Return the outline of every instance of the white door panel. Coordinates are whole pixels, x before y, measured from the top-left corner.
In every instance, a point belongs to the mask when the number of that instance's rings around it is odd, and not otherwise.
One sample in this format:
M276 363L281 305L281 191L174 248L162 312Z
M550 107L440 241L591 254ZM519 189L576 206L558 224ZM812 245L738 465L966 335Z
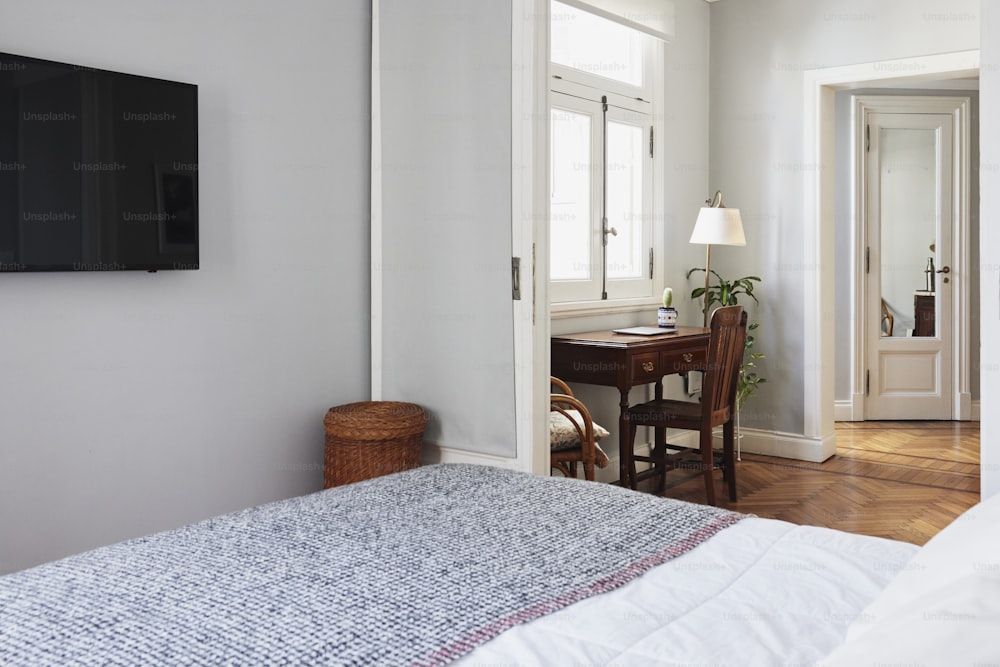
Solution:
M935 352L901 352L894 351L881 354L880 358L881 366L880 371L881 385L878 392L883 398L924 396L934 398L939 391L939 383L941 356Z
M512 293L512 126L510 34L496 27L511 25L511 5L502 3L468 3L461 0L427 0L423 2L383 2L379 7L378 76L380 152L373 156L373 170L381 181L381 246L372 270L381 286L381 309L373 314L373 326L380 326L381 358L377 359L381 399L417 402L431 413L424 441L437 447L508 459L519 457L515 408L515 326Z
M867 299L868 396L865 415L869 419L952 419L952 295L949 275L935 271L952 269L952 117L947 114L869 112L866 116L870 146L866 162L868 248L870 252ZM933 321L919 324L918 303L921 298L933 301Z

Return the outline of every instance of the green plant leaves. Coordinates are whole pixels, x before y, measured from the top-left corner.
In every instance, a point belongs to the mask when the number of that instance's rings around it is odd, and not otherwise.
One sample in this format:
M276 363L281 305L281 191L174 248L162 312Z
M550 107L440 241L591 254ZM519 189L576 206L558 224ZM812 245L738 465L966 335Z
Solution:
M723 305L738 305L740 296L747 296L759 305L759 301L753 290L763 281L759 276L749 275L729 281L725 279L713 269L710 273L716 281L714 285L710 281L707 293L704 286L694 288L691 293L691 299L705 298L707 309L716 304ZM740 370L736 394L737 405L741 408L747 399L753 395L759 386L767 381L756 372L756 360L764 358L764 354L752 351L756 339L751 333L759 327L759 322L749 324L744 346L743 363ZM696 273L704 273L705 269L695 267L686 272L688 280Z

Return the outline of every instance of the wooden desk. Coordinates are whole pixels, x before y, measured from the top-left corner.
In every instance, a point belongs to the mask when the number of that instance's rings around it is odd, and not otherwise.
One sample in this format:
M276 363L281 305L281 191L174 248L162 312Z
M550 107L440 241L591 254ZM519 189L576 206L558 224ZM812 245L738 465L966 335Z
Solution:
M662 398L662 378L666 375L705 369L710 330L702 327L677 327L676 333L651 336L621 335L606 330L553 336L551 340L551 374L565 381L616 387L620 393L619 437L620 469L619 483L624 485L628 461L632 454L629 440L627 416L629 407L628 394L631 387L651 383L656 383L656 399Z

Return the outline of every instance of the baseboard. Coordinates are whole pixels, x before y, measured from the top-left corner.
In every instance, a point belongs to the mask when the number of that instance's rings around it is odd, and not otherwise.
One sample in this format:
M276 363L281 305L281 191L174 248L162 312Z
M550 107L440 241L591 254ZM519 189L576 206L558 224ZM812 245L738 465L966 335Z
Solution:
M810 438L802 435L748 428L741 428L741 452L813 462L823 462L835 454L836 446L836 435L832 433L822 438ZM696 431L682 431L667 436L668 442L687 447L697 448L700 440ZM716 438L722 438L720 433Z
M834 404L834 421L864 421L864 405L865 397L863 393L852 394L851 399L841 400L836 400Z
M838 422L864 421L863 414L863 394L858 394L851 400L836 400L834 406L834 420ZM971 400L971 394L960 394L959 401L959 420L980 421L980 400Z
M741 450L745 452L812 462L823 462L835 454L836 450L836 436L834 432L819 438L813 438L801 435L754 429L744 428L740 430L743 436Z
M834 410L834 421L854 421L854 408L853 401L849 400L840 400L835 401Z
M466 451L447 447L431 442L424 442L421 459L423 464L428 465L442 463L464 463L513 469L520 469L516 459Z

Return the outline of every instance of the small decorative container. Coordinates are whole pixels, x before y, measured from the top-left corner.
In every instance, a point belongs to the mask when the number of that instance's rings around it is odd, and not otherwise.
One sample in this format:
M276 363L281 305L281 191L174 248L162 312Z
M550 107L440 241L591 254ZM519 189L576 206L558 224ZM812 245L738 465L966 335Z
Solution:
M678 316L678 312L676 308L670 307L658 307L658 326L663 328L672 329L676 328L676 324Z

